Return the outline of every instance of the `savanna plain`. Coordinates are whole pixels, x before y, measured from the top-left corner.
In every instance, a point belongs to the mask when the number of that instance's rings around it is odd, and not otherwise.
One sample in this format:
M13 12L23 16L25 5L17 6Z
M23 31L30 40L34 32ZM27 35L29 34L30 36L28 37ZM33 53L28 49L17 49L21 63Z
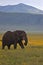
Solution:
M3 35L4 34L0 34L0 65L43 65L43 34L36 34L32 33L34 34L29 33L28 35L27 33L28 41L27 47L26 45L24 49L21 49L19 45L17 45L17 49L14 49L13 45L12 45L10 50L8 50L7 45L3 51L2 48L2 40L1 42Z

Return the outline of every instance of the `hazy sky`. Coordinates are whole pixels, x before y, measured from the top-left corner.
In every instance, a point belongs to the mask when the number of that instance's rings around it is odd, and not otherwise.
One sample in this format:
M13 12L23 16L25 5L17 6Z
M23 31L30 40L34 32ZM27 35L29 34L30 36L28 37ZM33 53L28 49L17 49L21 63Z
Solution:
M0 5L3 5L1 6L6 5L14 5L20 3L22 3L30 5L38 8L42 10L43 10L43 0L0 0Z

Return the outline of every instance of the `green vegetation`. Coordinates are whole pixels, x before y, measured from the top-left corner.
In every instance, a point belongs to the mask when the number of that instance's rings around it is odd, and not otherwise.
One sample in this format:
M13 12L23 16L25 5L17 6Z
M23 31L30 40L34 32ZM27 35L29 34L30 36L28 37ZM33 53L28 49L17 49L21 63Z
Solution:
M23 49L22 49L18 46L16 50L15 51L12 45L10 50L6 49L8 48L6 46L4 50L2 50L0 46L0 65L43 65L43 47L38 47L34 46L36 47L30 47L28 44L28 46Z

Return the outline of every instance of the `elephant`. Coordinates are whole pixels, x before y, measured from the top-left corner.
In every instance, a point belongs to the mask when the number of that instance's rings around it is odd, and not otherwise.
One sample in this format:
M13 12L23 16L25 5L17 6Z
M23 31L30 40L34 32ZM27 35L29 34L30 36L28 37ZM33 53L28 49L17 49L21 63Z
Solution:
M10 47L13 43L14 46L14 49L18 48L17 47L17 45L18 43L23 50L25 44L25 46L26 46L28 42L27 35L25 31L19 30L18 30L11 32L12 31L8 31L3 35L2 40L2 48L3 50L6 45L8 46L8 49L10 49ZM25 41L23 46L22 40L26 40Z

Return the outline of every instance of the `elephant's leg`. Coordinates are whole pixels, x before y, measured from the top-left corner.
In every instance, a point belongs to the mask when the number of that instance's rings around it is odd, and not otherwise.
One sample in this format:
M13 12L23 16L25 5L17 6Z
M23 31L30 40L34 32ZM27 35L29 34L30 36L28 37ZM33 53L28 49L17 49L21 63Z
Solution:
M8 49L10 49L10 45L8 45Z
M24 45L27 46L28 40L26 37Z
M2 45L2 49L4 49L5 45Z
M14 49L18 48L17 47L17 43L14 43Z
M2 43L2 49L4 49L5 45L6 44Z
M23 50L24 46L22 42L18 44L20 45L20 46Z

